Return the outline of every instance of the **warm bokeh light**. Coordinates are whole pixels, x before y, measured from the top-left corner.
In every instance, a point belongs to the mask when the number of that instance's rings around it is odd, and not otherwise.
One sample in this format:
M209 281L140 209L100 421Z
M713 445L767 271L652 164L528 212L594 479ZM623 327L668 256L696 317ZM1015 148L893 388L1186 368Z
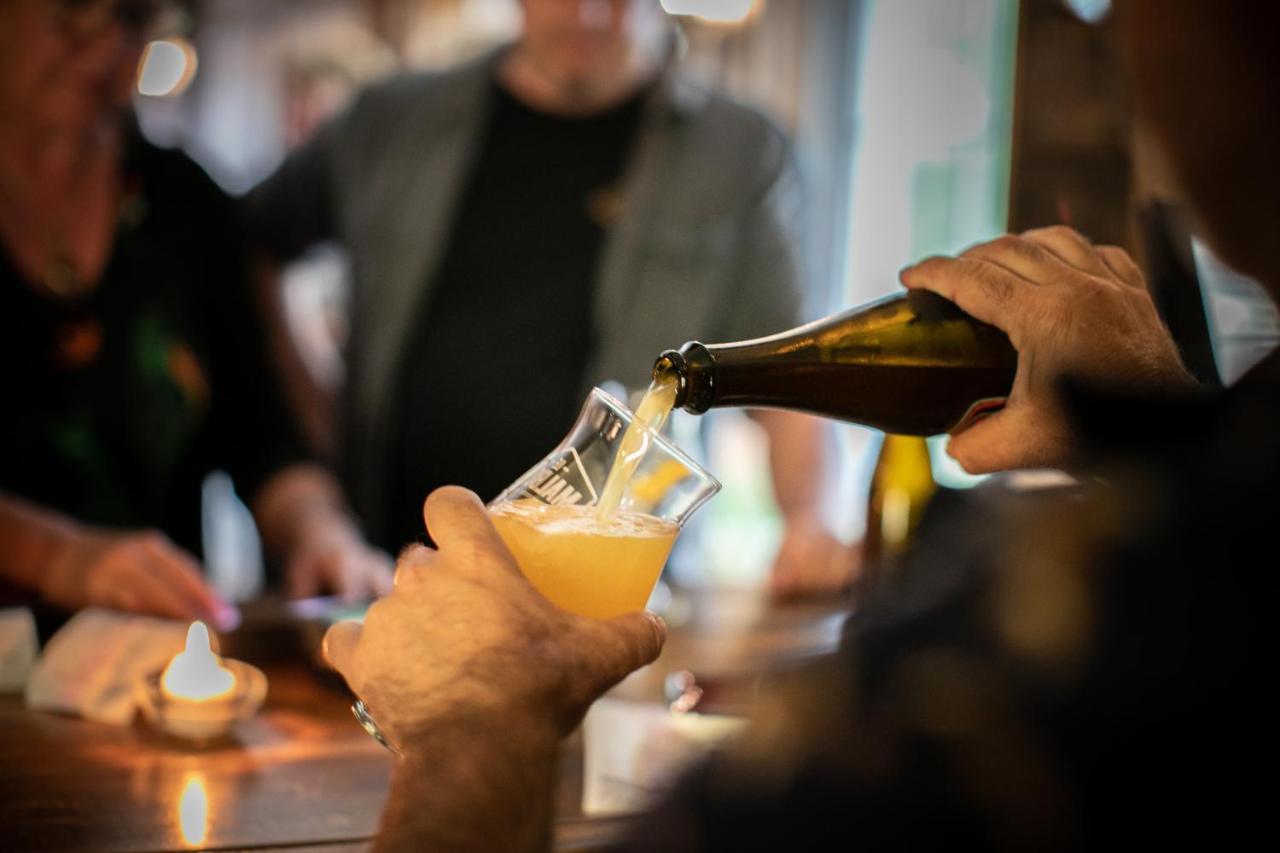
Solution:
M751 16L761 4L762 0L662 0L662 5L665 11L672 15L693 16L709 22L731 24L743 22Z
M140 94L153 97L170 97L178 95L187 88L194 77L198 64L195 48L191 43L181 38L174 37L150 42L145 49L140 62L137 87Z
M188 631L185 650L174 657L166 667L161 678L161 686L166 695L198 702L221 698L231 693L235 686L235 676L222 665L221 661L211 650L208 629L202 621L192 622Z
M178 802L178 822L184 843L190 847L197 847L203 845L207 838L209 826L208 815L208 796L203 775L193 772L186 776Z

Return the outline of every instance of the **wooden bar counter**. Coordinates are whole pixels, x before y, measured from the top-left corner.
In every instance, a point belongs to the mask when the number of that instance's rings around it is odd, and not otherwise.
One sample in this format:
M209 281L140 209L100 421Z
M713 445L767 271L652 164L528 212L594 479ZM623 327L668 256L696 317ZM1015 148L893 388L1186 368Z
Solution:
M375 834L393 758L361 730L350 713L350 697L338 678L313 662L320 629L281 618L282 608L266 604L246 612L245 628L224 638L223 653L261 666L271 682L266 706L255 718L238 726L234 740L199 748L166 739L138 723L127 729L28 710L18 696L0 696L0 850L65 850L142 851L205 849L226 850L308 849L338 851L362 849ZM705 593L676 600L685 610L675 619L668 645L659 661L629 678L615 692L628 698L660 702L665 674L684 669L707 675L761 671L832 649L845 611L841 602L780 606L748 593ZM559 849L590 850L625 832L625 821L581 816L582 740L575 734L564 748L557 811L556 842Z

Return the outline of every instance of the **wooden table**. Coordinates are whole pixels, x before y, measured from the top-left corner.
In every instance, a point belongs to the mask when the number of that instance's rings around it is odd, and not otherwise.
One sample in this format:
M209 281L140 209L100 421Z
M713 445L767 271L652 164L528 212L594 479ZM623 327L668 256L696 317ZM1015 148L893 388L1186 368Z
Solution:
M270 680L269 699L260 715L238 727L234 741L201 749L167 740L141 725L121 728L27 710L16 696L0 697L0 849L145 851L202 848L225 850L309 849L335 851L360 849L374 836L387 789L392 758L357 726L349 711L350 698L339 681L310 662L319 632L250 613L244 629L223 639L224 653L260 665ZM676 622L662 658L618 687L619 695L661 702L664 675L688 668L702 675L755 671L831 649L837 637L843 611L838 604L781 607L765 605L757 595L700 595ZM560 849L589 850L613 839L626 828L623 821L584 818L580 813L582 761L580 739L574 736L563 752L556 839Z

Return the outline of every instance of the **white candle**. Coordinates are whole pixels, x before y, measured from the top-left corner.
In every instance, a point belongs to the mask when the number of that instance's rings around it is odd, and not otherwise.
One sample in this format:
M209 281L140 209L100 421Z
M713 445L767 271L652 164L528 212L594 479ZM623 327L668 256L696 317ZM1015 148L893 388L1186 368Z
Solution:
M225 697L231 694L235 687L236 677L222 663L219 657L212 652L207 628L203 622L195 621L189 628L186 640L186 648L172 659L163 672L161 679L161 689L166 696L196 702L204 702Z

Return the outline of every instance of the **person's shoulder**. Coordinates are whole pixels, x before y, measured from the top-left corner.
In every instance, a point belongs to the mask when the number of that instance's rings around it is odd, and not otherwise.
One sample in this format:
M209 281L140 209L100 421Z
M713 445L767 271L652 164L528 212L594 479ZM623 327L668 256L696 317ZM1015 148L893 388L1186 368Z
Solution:
M352 109L353 114L364 117L379 115L403 118L408 113L422 109L429 109L454 96L469 83L487 80L494 60L492 53L487 53L455 65L444 68L400 72L363 89L356 99Z
M785 141L787 137L779 124L763 108L749 104L706 82L688 74L678 74L673 81L673 97L697 120L722 132L733 132L742 135L746 140L762 141Z
M792 158L792 144L790 138L777 121L763 109L746 103L694 76L679 72L673 75L668 96L672 105L690 131L689 136L718 158L731 155L740 168L774 174L784 169Z

